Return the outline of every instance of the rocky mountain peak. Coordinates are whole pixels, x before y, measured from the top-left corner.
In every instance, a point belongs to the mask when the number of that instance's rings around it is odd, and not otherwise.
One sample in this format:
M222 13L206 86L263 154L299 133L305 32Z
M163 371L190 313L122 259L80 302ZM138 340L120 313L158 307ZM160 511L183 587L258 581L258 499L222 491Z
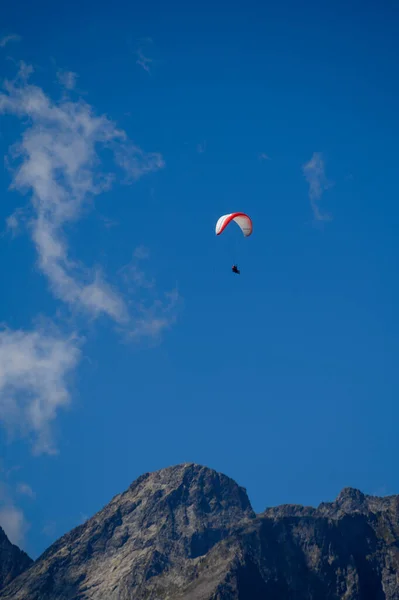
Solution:
M29 556L15 545L10 542L3 529L0 526L0 589L11 581L30 566L33 561Z
M114 497L111 502L85 523L61 538L49 548L20 580L21 588L13 598L39 598L39 591L44 584L57 599L71 598L85 590L85 598L94 598L89 591L100 584L106 597L113 598L112 590L130 588L140 589L149 579L160 576L165 571L183 565L184 561L194 561L204 555L219 542L226 537L237 524L256 518L245 490L228 477L204 466L191 463L186 463L143 475L133 482L125 492ZM65 579L67 572L69 585L65 587Z
M326 516L332 518L338 518L346 514L355 514L364 513L369 510L368 497L356 488L346 487L341 490L334 502L323 502L318 506L317 511L320 515Z
M344 487L341 491L337 497L336 503L342 505L346 504L356 509L356 507L362 506L366 500L366 496L358 489L349 487Z
M134 482L125 493L117 497L112 504L125 513L134 512L141 515L142 527L151 528L156 520L157 526L162 522L164 529L181 540L187 537L192 532L199 532L205 529L220 532L243 518L256 518L245 490L228 477L206 467L192 463L186 463L146 474Z
M237 485L232 479L209 468L193 463L184 463L179 465L166 468L150 473L145 474L133 482L125 494L129 497L133 494L150 503L165 502L172 508L178 508L179 505L190 506L196 514L202 513L209 515L215 513L219 517L224 513L228 513L229 517L255 517L245 489Z

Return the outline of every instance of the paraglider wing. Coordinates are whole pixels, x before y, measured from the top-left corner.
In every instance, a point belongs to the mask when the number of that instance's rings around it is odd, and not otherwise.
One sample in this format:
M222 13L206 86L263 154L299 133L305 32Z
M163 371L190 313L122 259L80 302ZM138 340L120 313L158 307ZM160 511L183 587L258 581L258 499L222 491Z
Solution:
M244 236L247 237L252 234L253 227L252 222L250 218L247 214L240 212L236 212L221 216L218 220L215 229L216 235L220 235L231 221L235 221L235 222L240 228Z

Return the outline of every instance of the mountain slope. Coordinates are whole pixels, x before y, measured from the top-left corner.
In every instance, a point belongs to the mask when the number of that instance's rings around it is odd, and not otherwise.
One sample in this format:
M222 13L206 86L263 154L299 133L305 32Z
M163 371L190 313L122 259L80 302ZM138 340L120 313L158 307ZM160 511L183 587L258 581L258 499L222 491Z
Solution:
M245 491L229 478L200 465L184 464L143 475L91 519L58 540L26 571L9 584L0 594L0 598L18 600L254 600L399 600L399 497L380 498L368 496L350 488L345 488L334 502L322 504L316 508L291 505L269 508L259 515L254 514Z
M76 598L130 598L133 589L138 598L151 579L162 574L165 569L175 568L179 571L188 563L190 570L199 557L207 553L211 547L228 534L233 526L242 520L255 518L245 491L229 478L204 467L189 464L174 467L140 477L126 492L117 496L101 511L91 519L56 542L40 557L32 567L2 593L2 597L38 600ZM178 589L181 584L181 578L176 574L167 584Z
M24 552L10 542L2 528L0 526L0 589L8 584L16 577L28 568L33 562L31 558Z

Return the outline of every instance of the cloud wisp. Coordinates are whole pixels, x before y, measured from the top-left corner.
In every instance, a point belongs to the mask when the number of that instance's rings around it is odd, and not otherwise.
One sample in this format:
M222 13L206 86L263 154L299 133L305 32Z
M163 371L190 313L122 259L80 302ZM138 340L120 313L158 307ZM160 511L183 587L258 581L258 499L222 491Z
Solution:
M23 545L27 531L29 530L29 524L22 510L17 506L12 489L14 488L7 482L7 478L2 478L0 481L0 524L11 543L15 544L19 546Z
M21 38L19 35L15 34L8 34L10 35L5 35L1 37L0 38L0 47L3 48L9 43L12 42L18 42L22 39Z
M153 59L147 56L147 51L143 48L153 44L153 39L149 37L139 40L138 45L136 52L137 60L136 58L136 63L142 68L149 74L151 74L151 70L150 67L154 61Z
M104 173L100 168L99 149L107 148L113 152L116 165L124 171L127 182L135 181L144 175L164 167L162 156L157 153L147 153L128 141L125 132L116 128L115 124L105 116L96 116L91 106L80 100L75 102L65 99L56 104L40 88L28 82L32 69L22 64L18 77L13 81L6 81L4 93L0 93L0 113L11 113L23 119L29 119L29 125L23 135L21 142L14 146L12 156L20 162L13 175L12 188L22 192L31 192L32 196L29 229L37 250L39 268L47 277L55 296L72 307L80 309L95 317L105 314L120 323L129 320L126 304L121 296L105 280L100 269L90 270L70 259L64 229L67 224L78 219L93 197L110 188L116 173ZM19 223L17 211L9 220L9 226L15 229Z
M57 77L66 91L60 101L54 101L39 86L30 83L33 68L22 62L15 80L5 82L0 95L0 114L12 115L20 119L24 128L21 138L11 149L12 169L11 189L29 194L28 206L17 208L7 220L8 230L14 234L19 230L27 229L36 248L38 269L46 277L53 295L72 310L91 320L102 315L108 316L128 339L159 339L160 333L174 323L180 298L176 291L160 295L154 280L149 280L137 263L148 256L147 249L137 248L132 264L120 274L125 288L110 286L100 267L88 268L72 257L66 234L67 227L82 218L96 195L109 190L117 176L123 176L123 183L131 183L164 167L163 157L157 152L145 152L130 141L124 131L119 129L108 117L96 114L92 107L82 100L72 101L67 92L75 88L76 74L67 73ZM0 420L11 438L18 436L33 439L33 452L52 454L57 451L52 436L52 426L57 414L71 402L68 381L81 359L81 341L76 334L65 334L54 327L50 330L40 326L27 330L0 329ZM111 171L104 170L100 159L105 149L113 158ZM15 513L14 522L19 523Z
M51 454L55 452L51 431L51 425L60 409L69 404L68 378L77 365L80 358L80 340L75 336L65 337L59 333L37 328L29 332L4 329L0 332L0 407L1 421L12 438L17 435L28 436L34 435L34 454L46 453Z
M135 249L131 262L120 269L119 273L130 297L130 311L133 316L132 325L127 331L128 339L138 340L144 338L148 338L157 341L163 332L173 326L176 321L178 311L182 301L177 289L159 295L155 278L149 278L141 266L142 262L150 258L149 250L145 246L140 246Z
M25 496L31 499L34 499L36 495L30 485L24 482L20 482L17 486L17 490L18 494Z
M148 338L155 341L159 340L162 333L176 323L178 306L181 304L181 299L177 289L164 293L162 298L156 298L151 303L147 304L143 302L138 303L135 308L135 313L134 326L129 330L128 334L129 338L137 340L143 338Z
M19 547L23 544L25 536L29 528L28 524L24 515L23 511L13 504L12 503L8 503L0 507L0 524L11 543L15 544Z
M136 64L137 64L143 68L146 72L150 73L150 66L153 61L152 60L152 59L144 55L143 51L140 47L137 52L138 59L137 57Z
M71 71L58 70L57 73L57 78L59 82L66 90L71 91L75 89L78 77L77 74Z
M303 167L303 171L305 178L309 185L309 197L314 217L317 221L329 221L332 219L331 215L321 212L319 205L323 192L330 188L332 184L327 178L325 174L325 165L321 152L314 152L311 158Z

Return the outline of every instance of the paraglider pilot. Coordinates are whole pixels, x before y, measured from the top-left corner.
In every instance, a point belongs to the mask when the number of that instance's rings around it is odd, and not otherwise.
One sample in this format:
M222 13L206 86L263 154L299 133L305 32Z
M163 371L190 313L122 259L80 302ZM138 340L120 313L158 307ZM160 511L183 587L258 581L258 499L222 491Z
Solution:
M222 215L218 220L215 227L215 233L219 236L229 224L233 221L237 224L243 233L244 237L249 237L252 233L253 228L251 219L246 213L240 212L235 212L228 214ZM235 263L232 267L232 272L236 274L240 274L240 272L237 265Z

